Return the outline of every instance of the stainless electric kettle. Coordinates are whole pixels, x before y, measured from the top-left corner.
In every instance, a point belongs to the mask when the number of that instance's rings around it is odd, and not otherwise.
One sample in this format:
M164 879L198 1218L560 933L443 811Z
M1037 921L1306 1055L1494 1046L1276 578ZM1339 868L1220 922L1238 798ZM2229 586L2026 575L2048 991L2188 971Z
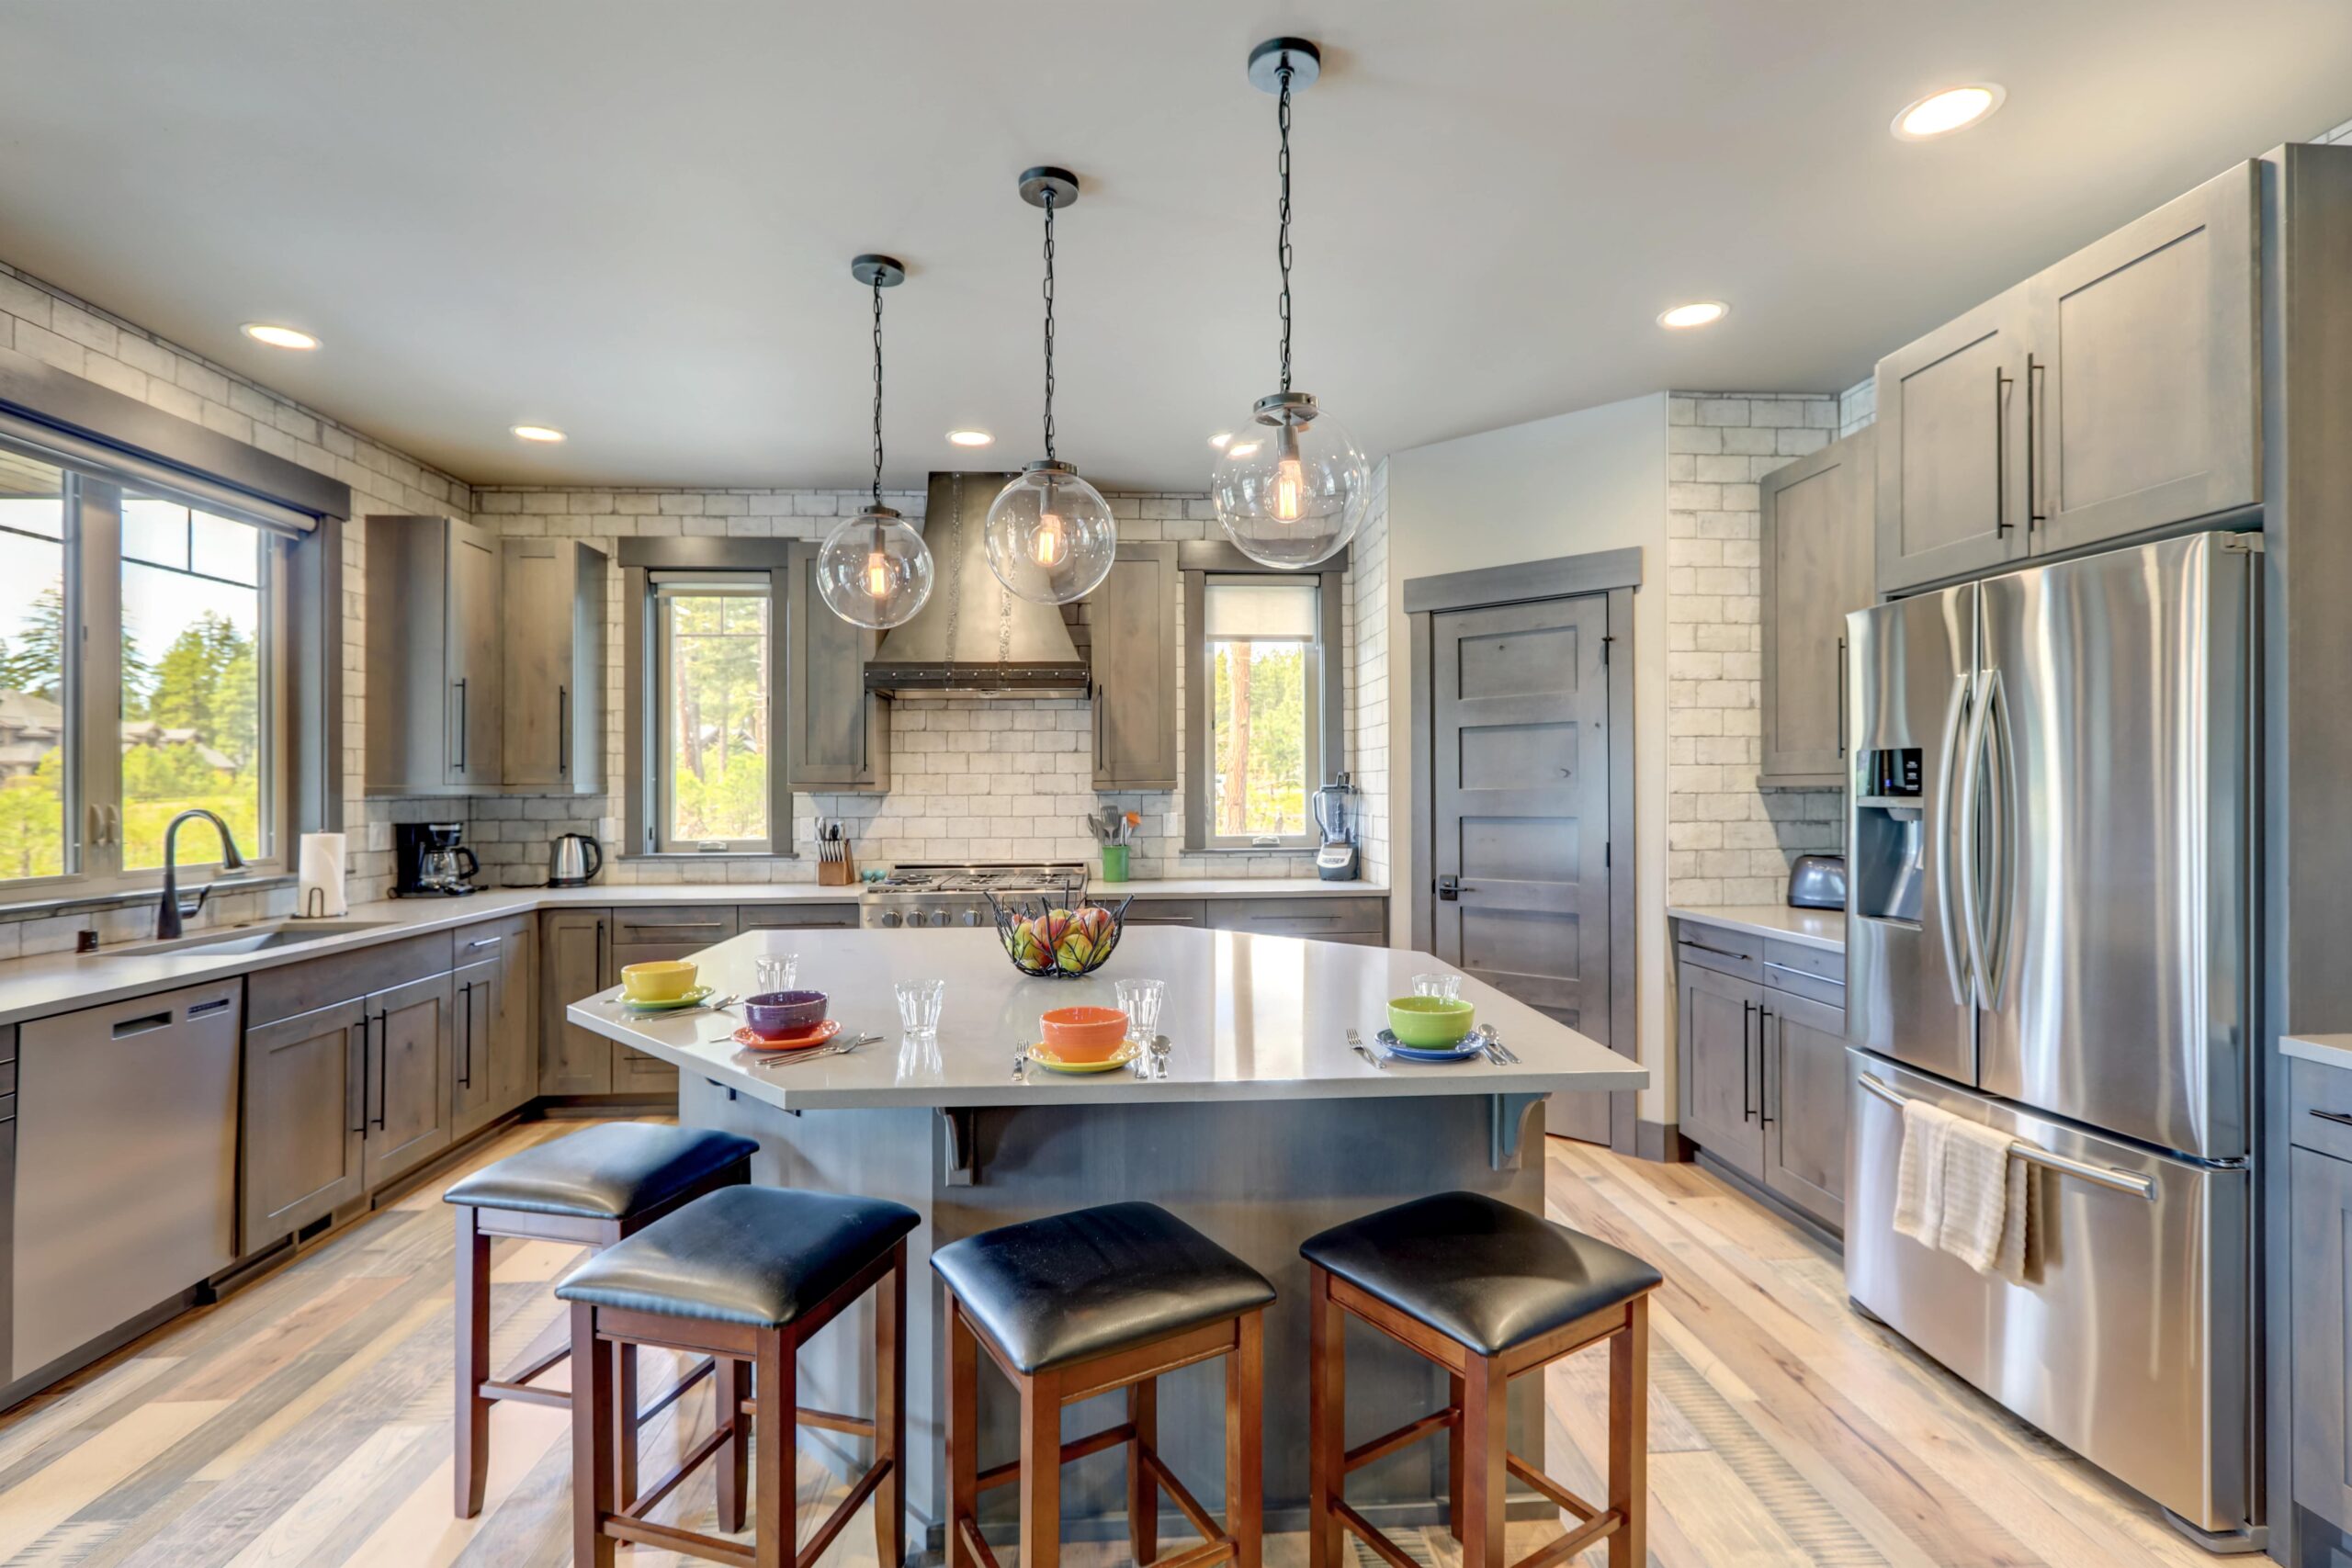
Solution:
M557 837L551 843L548 882L548 886L571 886L586 885L601 871L603 858L600 847L593 838L580 833L566 833Z

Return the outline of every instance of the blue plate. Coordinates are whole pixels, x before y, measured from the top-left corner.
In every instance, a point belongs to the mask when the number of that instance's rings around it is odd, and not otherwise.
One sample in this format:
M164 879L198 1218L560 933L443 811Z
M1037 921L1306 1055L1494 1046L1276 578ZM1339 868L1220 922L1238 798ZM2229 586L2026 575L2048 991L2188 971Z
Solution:
M1483 1043L1467 1038L1456 1046L1439 1048L1421 1048L1399 1044L1391 1031L1384 1028L1375 1035L1386 1055L1400 1060L1420 1063L1452 1063L1473 1059L1482 1055Z

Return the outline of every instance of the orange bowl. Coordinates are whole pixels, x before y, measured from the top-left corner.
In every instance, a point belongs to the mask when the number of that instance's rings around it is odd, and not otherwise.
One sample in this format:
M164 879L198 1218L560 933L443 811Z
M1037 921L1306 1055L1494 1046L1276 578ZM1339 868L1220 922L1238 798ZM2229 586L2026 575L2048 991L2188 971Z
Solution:
M1120 1009L1098 1006L1073 1006L1046 1010L1040 1019L1046 1047L1062 1060L1076 1062L1102 1062L1115 1055L1125 1038L1127 1016Z

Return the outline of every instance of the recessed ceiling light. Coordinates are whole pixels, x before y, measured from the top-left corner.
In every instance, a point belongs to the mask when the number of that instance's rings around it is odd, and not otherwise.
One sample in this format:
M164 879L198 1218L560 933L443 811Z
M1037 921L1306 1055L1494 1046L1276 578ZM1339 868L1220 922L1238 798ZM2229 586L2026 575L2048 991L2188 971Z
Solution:
M1661 326L1678 330L1700 327L1718 321L1729 312L1727 305L1720 301L1708 300L1690 302L1673 307L1660 313L1657 320Z
M512 434L519 439L530 442L548 444L561 443L567 439L565 433L553 427L536 424L517 424L511 427Z
M966 447L979 447L992 445L993 437L989 432L975 429L955 429L947 433L947 439L956 446Z
M1894 118L1891 128L1896 138L1913 141L1935 138L1979 122L1999 107L2006 98L2006 90L1996 84L1978 84L1941 90L1907 105Z
M289 326L261 322L246 322L242 329L244 333L258 342L278 348L307 351L316 349L320 342L314 335Z
M1232 439L1232 432L1220 432L1208 438L1208 442L1214 448L1224 449Z

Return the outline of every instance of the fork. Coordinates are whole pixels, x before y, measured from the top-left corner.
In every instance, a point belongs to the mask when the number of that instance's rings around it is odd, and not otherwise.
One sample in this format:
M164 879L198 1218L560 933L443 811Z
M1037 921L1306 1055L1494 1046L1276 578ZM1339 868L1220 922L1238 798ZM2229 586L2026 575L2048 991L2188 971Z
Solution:
M1357 1030L1351 1027L1346 1030L1348 1042L1351 1049L1367 1062L1379 1070L1387 1070L1388 1064L1385 1057L1373 1053L1363 1043Z
M863 1035L844 1043L837 1043L813 1050L761 1058L762 1065L774 1067L831 1056L853 1054L862 1046L877 1042L881 1037L877 1035Z
M1025 1085L1029 1055L1025 1047L1014 1054L1012 1079L1017 1084Z

